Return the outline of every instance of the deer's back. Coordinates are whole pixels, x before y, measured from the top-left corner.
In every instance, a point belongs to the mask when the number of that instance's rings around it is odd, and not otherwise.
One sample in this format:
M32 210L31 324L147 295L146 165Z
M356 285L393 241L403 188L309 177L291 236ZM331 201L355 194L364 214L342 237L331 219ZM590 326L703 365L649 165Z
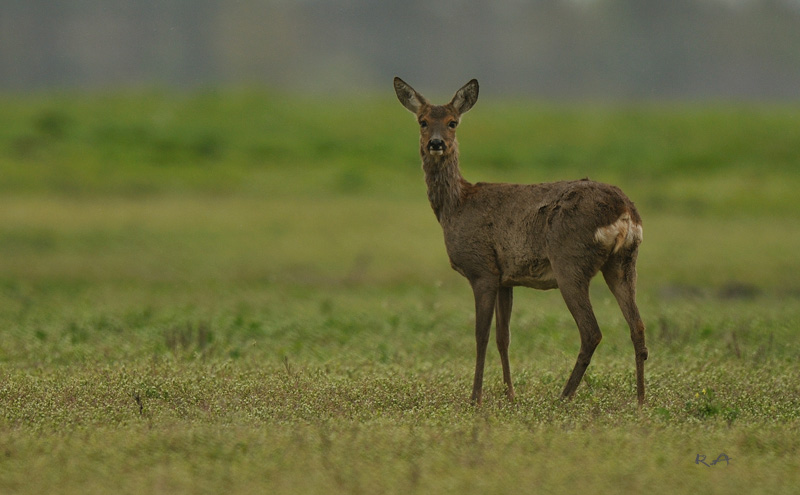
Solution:
M551 265L561 259L579 260L595 273L613 251L617 233L614 227L621 218L628 218L634 225L641 225L641 219L633 204L618 187L587 180L525 185L515 184L477 183L468 189L458 210L453 216L442 221L447 249L453 268L470 279L493 275L499 276L504 285L521 285L544 289L557 287ZM608 240L597 234L604 228L611 229Z

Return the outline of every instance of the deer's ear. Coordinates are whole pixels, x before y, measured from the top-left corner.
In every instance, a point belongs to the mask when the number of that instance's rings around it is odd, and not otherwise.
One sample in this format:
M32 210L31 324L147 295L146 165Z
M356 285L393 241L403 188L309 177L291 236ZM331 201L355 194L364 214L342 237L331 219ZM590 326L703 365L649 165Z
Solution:
M403 106L416 115L421 107L427 103L426 99L409 85L398 77L394 77L394 86L397 97Z
M452 105L459 114L465 113L472 108L478 99L479 87L477 79L472 79L456 92L450 104Z

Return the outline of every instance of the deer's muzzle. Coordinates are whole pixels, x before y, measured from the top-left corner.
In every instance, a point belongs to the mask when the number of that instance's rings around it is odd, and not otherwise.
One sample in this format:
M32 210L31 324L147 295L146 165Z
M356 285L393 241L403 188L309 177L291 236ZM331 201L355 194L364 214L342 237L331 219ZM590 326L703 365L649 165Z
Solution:
M431 139L428 143L427 148L429 153L434 154L440 155L444 153L446 146L443 140L439 139Z

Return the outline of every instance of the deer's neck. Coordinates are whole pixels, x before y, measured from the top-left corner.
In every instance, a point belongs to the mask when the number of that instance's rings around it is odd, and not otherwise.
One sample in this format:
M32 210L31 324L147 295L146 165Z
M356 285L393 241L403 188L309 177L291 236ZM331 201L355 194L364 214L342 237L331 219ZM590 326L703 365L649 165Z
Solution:
M440 224L444 218L452 215L460 205L463 199L465 189L470 185L462 176L458 164L458 152L456 151L446 156L434 156L424 153L422 158L428 197L433 210Z

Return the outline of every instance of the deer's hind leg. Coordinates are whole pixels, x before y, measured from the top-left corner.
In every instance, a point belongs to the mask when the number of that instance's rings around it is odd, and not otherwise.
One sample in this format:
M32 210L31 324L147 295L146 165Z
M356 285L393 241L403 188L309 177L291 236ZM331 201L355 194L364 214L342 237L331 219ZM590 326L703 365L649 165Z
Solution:
M601 269L605 280L611 291L614 295L629 326L635 353L637 389L637 397L640 408L643 404L645 395L644 372L644 362L648 357L648 350L645 344L645 327L640 315L635 299L637 275L636 268L636 261L638 253L638 246L632 249L620 252L613 255Z
M562 398L567 399L572 398L589 365L594 352L602 337L589 297L589 278L576 276L565 273L560 274L556 271L557 280L563 298L578 327L581 341L580 350L575 365L562 393Z

